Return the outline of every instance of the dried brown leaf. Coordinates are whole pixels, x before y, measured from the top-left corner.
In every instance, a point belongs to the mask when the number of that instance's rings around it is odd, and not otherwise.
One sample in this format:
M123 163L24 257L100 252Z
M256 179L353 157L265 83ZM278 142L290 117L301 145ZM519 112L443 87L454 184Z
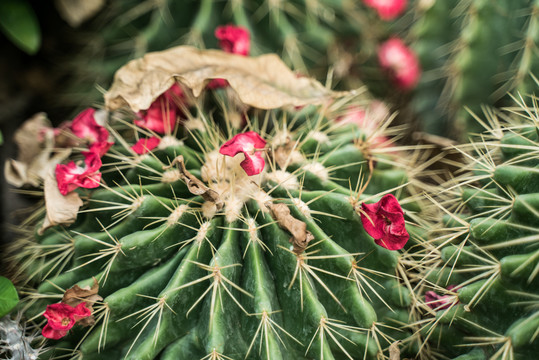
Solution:
M24 123L15 133L14 140L18 148L18 155L17 160L9 159L5 162L4 171L6 181L10 184L16 187L21 187L27 185L38 187L46 175L48 169L68 157L72 149L60 149L55 152L54 145L54 136L52 132L43 130L52 126L44 113L38 113Z
M232 89L234 89L243 103L261 109L270 109L288 106L300 106L323 103L334 97L343 95L343 93L334 92L327 89L315 80L305 77L298 77L274 53L255 57L247 57L228 53L218 50L201 50L187 46L179 46L164 51L149 53L142 58L131 61L117 71L112 86L105 95L105 102L108 109L115 110L127 105L135 112L148 109L151 103L177 81L192 90L195 97L199 96L211 79L219 78L226 79Z
M273 218L276 220L280 227L291 233L293 237L291 240L294 248L294 252L299 255L304 251L310 241L314 240L314 236L307 230L306 223L295 218L291 215L290 210L286 205L281 203L276 204L270 203L265 204L271 211Z
M389 360L400 360L400 352L399 345L400 341L396 341L392 343L389 348Z
M71 192L64 196L59 192L57 181L52 167L45 177L44 184L44 194L46 210L46 216L42 226L38 231L41 235L47 228L57 225L67 225L71 224L76 220L78 211L83 204L77 192Z
M105 0L55 0L55 5L59 13L64 20L72 27L77 27L85 21L93 16L102 9L105 4Z
M215 191L206 186L203 182L194 176L186 169L183 156L179 155L173 160L169 166L165 166L164 169L169 169L175 165L179 166L180 175L182 179L186 184L190 192L195 195L200 195L206 201L214 203L218 211L221 210L224 204L220 198L219 194Z
M87 286L82 288L76 285L69 289L65 292L61 302L73 307L75 307L84 301L86 303L86 307L93 313L93 306L96 302L104 299L98 295L99 287L97 280L93 278L94 282L92 287ZM95 322L93 315L88 317L80 319L77 322L78 325L85 326L92 326Z

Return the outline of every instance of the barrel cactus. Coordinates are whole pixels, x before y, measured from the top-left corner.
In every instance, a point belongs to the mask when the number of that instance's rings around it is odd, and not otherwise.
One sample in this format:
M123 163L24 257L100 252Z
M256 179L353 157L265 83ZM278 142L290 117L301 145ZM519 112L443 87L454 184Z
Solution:
M421 278L422 290L421 305L426 317L420 321L425 348L458 359L528 359L536 357L539 343L537 339L539 324L538 291L539 253L537 247L538 188L537 173L537 152L538 148L537 108L529 108L522 98L504 114L490 112L487 120L482 122L488 129L478 142L461 146L460 150L469 160L468 165L463 167L465 173L443 187L434 201L444 210L444 224L433 239L423 263L424 272Z
M536 88L530 73L537 73L539 66L537 29L539 17L539 3L535 1L513 1L507 0L494 2L481 0L464 1L452 0L448 1L416 1L414 8L417 20L411 28L411 38L413 46L421 61L425 74L414 95L413 106L420 117L424 130L439 135L451 135L465 141L469 132L482 131L469 112L480 113L483 105L501 107L510 105L510 98L506 94L515 90L527 95Z
M409 322L410 289L406 285L407 249L422 242L418 186L416 156L404 156L406 150L395 145L392 131L385 130L390 117L373 126L369 121L368 99L362 92L333 93L311 79L294 75L273 55L251 58L217 51L180 47L132 61L117 72L114 84L105 97L109 112L87 110L61 129L48 130L52 137L63 134L74 141L72 160L57 165L44 181L46 210L35 215L35 231L18 243L27 245L12 257L26 296L23 307L27 317L40 324L50 349L46 356L79 356L84 359L239 359L243 358L286 359L379 358L390 352L414 353L412 347L397 344L409 335L403 326ZM73 212L69 220L57 220L57 201Z

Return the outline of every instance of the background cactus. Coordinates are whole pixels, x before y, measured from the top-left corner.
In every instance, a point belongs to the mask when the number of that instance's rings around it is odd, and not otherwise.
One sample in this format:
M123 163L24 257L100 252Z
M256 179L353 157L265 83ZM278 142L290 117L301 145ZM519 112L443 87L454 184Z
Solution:
M192 45L201 48L218 48L214 32L217 27L228 24L245 27L250 32L253 45L251 55L255 56L266 53L278 53L286 63L300 73L309 74L320 80L327 78L329 68L333 69L330 75L334 84L343 89L358 88L364 80L371 81L374 87L384 87L381 74L376 61L376 53L379 43L387 38L390 33L396 33L403 29L408 22L393 21L406 11L407 1L395 1L398 10L382 21L375 9L369 7L362 1L340 1L328 0L302 1L260 1L256 0L204 1L161 1L157 2L124 0L108 4L99 15L86 26L87 35L78 37L84 41L85 47L78 57L71 62L71 74L76 74L74 86L65 101L87 104L89 93L98 101L100 94L94 86L108 87L115 71L130 59L137 58L151 51L157 51L181 44ZM88 64L88 58L94 59Z
M482 112L482 106L508 107L511 102L507 93L515 90L527 95L536 88L530 73L537 73L539 62L537 36L537 26L539 18L539 3L535 1L515 1L451 0L449 1L417 1L414 8L417 20L411 28L410 40L413 49L417 52L424 70L424 75L414 95L412 105L419 117L425 131L444 136L448 134L466 140L468 132L481 131L480 127L468 111L478 114Z
M247 122L244 129L259 133L268 144L258 152L266 157L266 171L249 177L240 165L243 156L225 157L218 150L237 133L238 104L231 101L229 88L220 89L195 100L184 87L185 98L175 98L183 113L163 135L133 124L134 114L126 110L112 115L107 129L115 136L116 143L103 158L101 189L77 191L86 203L71 227L56 226L26 238L26 250L15 255L17 266L28 287L38 286L37 290L27 290L26 313L39 322L47 304L67 299L63 292L77 284L82 288L98 281L101 300L91 300L95 325L87 329L76 325L55 347L54 356L63 355L61 348L84 358L177 359L198 357L210 359L247 358L282 359L315 358L379 358L394 341L408 337L402 326L407 323L410 292L406 285L407 251L391 251L375 244L363 229L360 213L361 202L373 203L386 193L395 193L406 213L409 247L422 242L421 228L427 220L420 218L416 187L425 188L414 176L423 169L403 155L405 150L392 145L392 140L380 141L388 122L372 133L351 124L338 125L335 121L350 104L365 106L365 101L349 95L323 107L308 106L302 109L263 111L252 108L243 113ZM148 152L148 142L139 143L146 154L139 156L132 147L139 137L159 137L159 146ZM414 354L412 342L401 351ZM253 150L243 150L246 157L254 156ZM213 104L221 104L220 110L210 108Z
M432 345L432 352L459 359L528 359L536 356L539 344L537 340L539 324L538 299L539 253L537 247L538 228L537 177L538 123L537 108L527 107L523 99L518 99L516 105L503 114L489 113L484 125L488 128L480 141L459 147L469 160L465 173L443 187L436 201L445 214L443 228L438 229L422 265L424 270L420 288L426 291L423 302L427 318L420 321L427 348Z

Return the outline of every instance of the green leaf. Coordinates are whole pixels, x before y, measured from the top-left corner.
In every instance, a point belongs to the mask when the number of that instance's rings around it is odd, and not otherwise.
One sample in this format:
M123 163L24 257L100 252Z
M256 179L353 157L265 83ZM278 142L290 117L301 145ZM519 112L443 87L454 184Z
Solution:
M14 286L9 279L4 277L0 276L0 318L6 315L18 304L19 298L16 290Z
M4 144L3 143L3 136L1 131L0 133L0 145Z
M17 46L22 50L29 54L34 54L39 50L41 43L41 33L36 15L30 4L24 0L2 0L0 3L0 30Z

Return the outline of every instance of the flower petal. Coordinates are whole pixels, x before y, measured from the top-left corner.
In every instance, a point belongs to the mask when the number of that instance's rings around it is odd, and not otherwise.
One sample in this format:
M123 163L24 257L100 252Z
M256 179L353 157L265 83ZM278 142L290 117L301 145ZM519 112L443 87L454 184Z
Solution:
M246 28L239 26L229 25L224 26L220 26L216 28L215 33L216 38L219 40L219 45L225 52L232 53L245 56L249 55L250 49L250 36L249 32Z
M72 161L67 164L57 164L55 172L59 191L63 196L79 187L88 188L95 188L100 186L101 174L99 170L102 164L101 160L98 154L91 152L86 152L83 154L85 157L85 167L80 167Z
M46 338L51 339L57 340L63 337L67 334L68 330L56 330L47 324L43 329L42 332L42 336Z
M80 138L87 139L90 144L97 142L102 142L107 140L109 136L109 132L102 126L98 125L94 117L95 109L91 108L88 108L77 115L72 122L70 127L73 134Z
M263 171L265 165L265 161L261 153L258 152L251 156L245 155L245 159L240 163L240 167L241 166L248 176L256 175Z
M397 199L391 194L387 194L381 198L379 202L372 204L361 203L362 212L361 217L362 223L365 230L368 234L374 238L376 244L390 250L399 250L403 248L409 239L409 235L405 229L404 213Z
M407 0L364 0L364 3L368 6L376 10L381 19L386 20L391 20L397 17L403 13L406 8L407 4Z
M421 73L421 69L418 58L413 51L405 45L401 39L395 38L391 38L382 44L378 51L378 60L382 68L386 70L391 77L393 82L400 88L404 90L409 90L413 88L419 80Z
M131 148L135 153L141 155L141 154L145 154L149 152L158 146L161 140L159 138L155 137L151 137L149 138L139 139L136 144L134 144Z

